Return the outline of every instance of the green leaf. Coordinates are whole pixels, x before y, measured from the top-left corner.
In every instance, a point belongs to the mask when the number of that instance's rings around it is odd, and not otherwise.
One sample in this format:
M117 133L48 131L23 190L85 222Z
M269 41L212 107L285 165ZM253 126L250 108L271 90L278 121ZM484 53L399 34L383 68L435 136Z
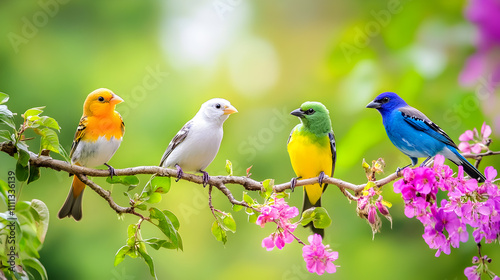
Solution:
M49 210L45 203L42 201L37 199L33 199L31 202L30 207L30 211L34 217L37 236L41 243L43 243L48 229L49 221Z
M163 210L163 212L172 223L175 229L178 230L180 226L179 220L178 219L171 211L167 210Z
M63 157L65 161L70 162L71 160L69 156L69 155L61 144L59 146L59 154Z
M28 151L26 146L21 144L22 143L18 143L17 148L18 146L18 163L19 163L24 167L26 167L28 164L30 157L30 155Z
M156 238L152 238L144 240L144 244L145 243L151 246L153 249L158 250L161 248L172 249L176 249L177 247L172 243L167 240L164 240Z
M147 265L148 265L150 270L150 274L156 279L155 269L154 266L152 258L147 253L147 252L141 249L139 249L139 252L141 256L145 261Z
M41 136L40 147L41 150L46 149L52 151L56 153L59 153L59 140L57 135L55 131L51 129L44 127L42 128L38 128L34 129L35 133L36 133Z
M18 161L16 164L16 176L17 180L23 182L27 180L29 176L29 170L28 166L22 166Z
M228 213L222 220L223 224L226 228L234 233L236 232L236 223L234 219L231 214L232 213Z
M15 130L16 129L15 124L13 118L14 114L10 111L6 105L0 105L0 124L3 123L7 124L10 127Z
M151 193L147 201L147 202L151 204L155 204L161 202L162 198L162 197L160 193Z
M42 113L45 106L41 107L35 107L27 110L23 115L25 120L32 116L37 116Z
M233 176L233 171L232 162L228 160L226 160L226 162L225 169L229 176Z
M133 237L135 236L137 229L137 225L135 224L130 224L127 229L127 236L128 238Z
M261 196L262 197L266 199L270 197L271 196L273 192L274 180L272 179L268 179L264 181L263 182L263 187L265 191L263 192L261 191L259 192Z
M9 95L5 94L7 93L0 92L0 104L6 103L9 99Z
M6 130L0 130L0 138L5 140L7 141L11 141L11 135L12 135L10 131Z
M114 264L114 266L116 266L120 263L125 259L125 256L129 254L129 251L133 250L131 246L125 245L120 248L115 255Z
M180 237L175 227L171 221L165 213L156 208L152 207L149 209L150 213L150 218L153 219L158 220L158 224L155 224L169 239L171 242L177 246L182 250L182 244L180 240Z
M302 226L305 226L309 224L312 220L312 215L315 208L313 207L314 208L310 208L304 211L303 210L301 221L300 221Z
M9 195L9 190L11 190L8 184L4 181L0 179L0 199L4 200L6 205L8 205L9 201L8 197ZM8 174L9 177L12 175Z
M162 193L166 193L170 190L171 184L171 178L169 177L156 176L151 180L151 184L153 192Z
M253 213L252 214L248 216L248 221L251 223L256 223L258 216L258 214L257 214L252 210Z
M212 233L216 239L217 240L223 242L223 244L226 244L227 240L227 236L225 231L222 229L217 221L214 221L211 229Z
M124 176L113 176L113 178L109 177L106 178L106 182L112 184L121 184L127 186L136 186L139 184L139 180L137 176L133 175L128 175Z
M40 168L37 166L30 165L30 172L27 184L29 184L39 179L40 177Z
M42 126L43 126L54 129L58 131L60 130L60 127L56 120L52 118L47 116L42 116L44 117L40 117L36 122L38 124Z
M38 259L34 258L28 258L22 260L23 266L27 266L37 271L39 274L42 280L48 279L48 277L47 272L45 268Z
M236 204L233 204L232 209L235 213L236 212L241 211L244 207L240 205Z
M147 205L142 203L138 204L136 204L135 207L139 209L144 211L147 210Z
M251 206L255 203L254 202L253 198L248 195L247 192L243 192L243 199L246 203L247 202L248 205Z
M330 217L329 217L328 213L325 208L321 207L316 207L314 210L312 215L313 219L313 224L315 228L323 229L326 228L331 225L332 222Z

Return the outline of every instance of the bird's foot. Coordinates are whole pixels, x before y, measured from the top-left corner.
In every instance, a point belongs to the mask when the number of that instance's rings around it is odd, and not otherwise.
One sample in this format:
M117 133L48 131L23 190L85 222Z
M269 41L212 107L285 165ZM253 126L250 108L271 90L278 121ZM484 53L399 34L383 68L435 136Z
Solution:
M177 177L176 182L178 182L182 177L184 173L182 169L179 165L176 164L175 166L177 170Z
M321 186L322 185L325 175L325 174L322 170L318 176L318 182Z
M295 187L297 183L298 178L301 178L299 177L294 177L293 179L292 177L290 184L291 182L291 184L290 188L293 193L295 188Z
M405 166L401 168L402 167L398 167L396 170L396 175L399 176L400 172L404 170L406 168L412 165L413 164L408 164L410 165Z
M426 166L427 162L432 158L431 156L427 158L421 163L420 167L422 167Z
M208 172L201 170L200 171L202 174L203 172L203 187L205 187L207 185L210 178L210 177L208 173Z
M106 163L103 164L106 166L107 166L110 174L111 179L114 177L112 176L116 176L115 169L111 166Z

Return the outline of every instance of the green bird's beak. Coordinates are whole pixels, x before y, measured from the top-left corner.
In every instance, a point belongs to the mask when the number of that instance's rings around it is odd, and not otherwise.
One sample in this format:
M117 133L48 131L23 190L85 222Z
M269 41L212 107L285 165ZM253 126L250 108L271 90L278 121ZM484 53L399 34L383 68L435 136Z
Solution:
M300 109L302 108L300 108L293 110L290 114L295 116L299 117L299 118L304 116L304 112Z
M373 108L377 109L381 107L382 104L378 102L374 101L370 102L369 104L367 104L366 108Z

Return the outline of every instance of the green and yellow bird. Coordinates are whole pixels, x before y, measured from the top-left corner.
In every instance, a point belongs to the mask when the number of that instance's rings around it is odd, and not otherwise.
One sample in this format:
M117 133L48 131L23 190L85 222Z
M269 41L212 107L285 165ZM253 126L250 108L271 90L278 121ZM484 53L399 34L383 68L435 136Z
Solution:
M293 169L297 177L292 180L292 191L298 179L303 179L319 177L319 183L304 186L304 196L303 211L313 207L321 207L321 196L328 185L322 183L325 173L332 177L335 169L336 157L336 145L328 110L322 103L316 102L305 102L297 109L290 114L299 117L301 123L294 127L289 137L287 147ZM324 235L325 230L314 228L311 222L309 225L314 233Z

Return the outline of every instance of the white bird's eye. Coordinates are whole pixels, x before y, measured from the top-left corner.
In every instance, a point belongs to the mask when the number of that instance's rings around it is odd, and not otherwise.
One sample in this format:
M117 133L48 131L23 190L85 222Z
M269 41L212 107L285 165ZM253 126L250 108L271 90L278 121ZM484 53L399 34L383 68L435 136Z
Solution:
M215 106L216 109L220 109L221 108L221 104L217 103Z
M100 96L98 97L98 101L103 102L104 101L104 97Z

